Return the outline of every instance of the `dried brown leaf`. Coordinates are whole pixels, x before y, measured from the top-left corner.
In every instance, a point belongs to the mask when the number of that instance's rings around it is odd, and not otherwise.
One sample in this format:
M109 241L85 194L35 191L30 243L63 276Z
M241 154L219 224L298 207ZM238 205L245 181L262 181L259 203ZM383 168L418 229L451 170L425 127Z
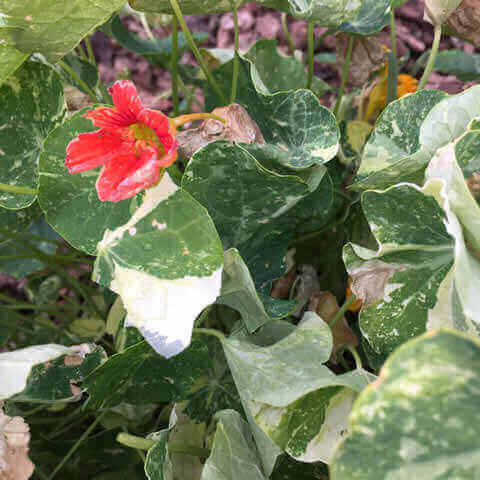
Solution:
M34 472L34 465L28 457L29 443L30 439L29 426L25 422L23 418L18 416L14 417L10 417L3 412L3 406L0 402L0 480L28 480Z
M190 158L197 150L211 142L218 140L225 140L230 142L253 143L264 144L265 142L262 134L258 126L243 107L235 103L227 106L214 109L212 113L224 119L225 123L219 121L214 119L206 119L198 128L190 129L178 132L177 137L180 155L186 158Z
M371 74L379 69L385 61L385 50L375 37L355 37L354 42L347 85L360 87L368 81ZM336 36L336 52L337 58L336 67L340 75L342 75L346 57L350 35L341 33Z
M480 45L480 0L463 0L461 4L454 11L447 20L446 25L453 29L460 37L472 41L478 48Z

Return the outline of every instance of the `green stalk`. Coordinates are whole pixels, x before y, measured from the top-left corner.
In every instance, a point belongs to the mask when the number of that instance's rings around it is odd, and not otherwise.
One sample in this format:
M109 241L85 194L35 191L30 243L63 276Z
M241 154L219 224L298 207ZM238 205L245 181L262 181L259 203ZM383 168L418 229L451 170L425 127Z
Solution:
M89 60L84 50L81 45L82 44L79 44L76 49L77 55L82 59L88 62Z
M387 105L393 101L397 98L398 76L397 48L395 18L395 11L393 7L390 14L391 40L391 55L389 55L388 70L388 78L387 101Z
M4 191L10 193L29 195L36 195L37 191L37 190L32 188L26 187L13 186L11 185L0 183L0 191Z
M85 39L85 43L87 50L89 58L89 61L98 69L92 46L90 40L91 39L87 36ZM103 102L107 102L110 98L110 94L108 92L99 75L98 88L99 88L103 98Z
M139 450L149 450L156 443L154 440L150 440L142 437L132 435L122 432L117 434L116 441L125 446Z
M350 64L353 50L354 42L354 37L350 35L344 67L341 80L341 84L338 96L333 112L336 118L338 114L348 77L350 68Z
M295 54L295 49L291 35L288 28L287 19L287 14L282 12L281 17L281 21L285 37L288 45L293 55Z
M59 60L58 63L61 68L74 79L74 80L89 96L96 104L99 100L96 95L94 91L80 78L74 70L70 68L70 66L61 60Z
M109 411L105 409L95 420L72 447L69 451L53 471L47 480L52 480L56 475L64 466L72 456L75 452L87 438L90 434L95 428L102 419L104 415Z
M363 367L361 358L354 346L349 345L345 345L341 347L337 353L337 357L338 356L343 359L342 353L346 350L350 351L350 352L354 358L357 370L361 370ZM344 367L347 369L348 367L349 366Z
M232 85L230 103L234 103L236 99L237 88L239 72L239 33L238 18L237 9L234 3L232 1L233 7L234 31L234 58L233 62Z
M151 30L147 20L146 17L145 13L142 12L140 15L140 20L143 28L146 33L148 38L151 40L155 40L155 36L153 34L152 30Z
M172 17L172 69L171 73L172 79L172 90L173 110L174 116L178 116L180 112L179 111L178 78L179 80L178 71L178 20L175 14Z
M87 37L85 37L84 42L85 43L88 55L88 59L90 62L91 63L96 66L97 65L96 62L93 50L90 39L87 35Z
M337 322L341 319L348 309L352 303L356 300L356 296L352 293L346 300L345 302L332 319L332 320L329 324L331 331L334 327Z
M439 24L434 26L434 38L430 55L422 77L419 83L418 87L418 91L424 89L427 83L431 73L434 67L439 48L442 31L442 26Z
M225 96L209 70L193 38L184 18L177 0L169 0L173 11L177 18L179 22L183 32L192 51L196 59L199 64L202 71L210 84L220 99L223 104L227 104L228 102Z
M314 60L314 23L310 22L308 23L307 32L308 54L308 70L307 85L307 89L311 89L313 80Z
M222 332L219 331L214 329L200 328L195 328L193 329L194 333L195 333L213 336L220 340L222 342L226 339Z

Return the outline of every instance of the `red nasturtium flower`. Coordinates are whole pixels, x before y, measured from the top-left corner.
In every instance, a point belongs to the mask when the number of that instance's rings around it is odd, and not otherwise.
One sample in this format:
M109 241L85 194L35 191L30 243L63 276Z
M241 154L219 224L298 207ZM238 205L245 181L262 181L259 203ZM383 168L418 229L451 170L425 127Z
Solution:
M176 123L161 112L144 107L132 82L123 80L114 83L109 91L113 99L114 107L101 107L88 111L84 116L92 121L100 130L88 133L81 133L67 145L65 163L70 173L77 173L103 166L96 183L97 194L101 201L111 201L115 202L132 197L141 191L156 184L159 179L161 169L170 165L177 159Z

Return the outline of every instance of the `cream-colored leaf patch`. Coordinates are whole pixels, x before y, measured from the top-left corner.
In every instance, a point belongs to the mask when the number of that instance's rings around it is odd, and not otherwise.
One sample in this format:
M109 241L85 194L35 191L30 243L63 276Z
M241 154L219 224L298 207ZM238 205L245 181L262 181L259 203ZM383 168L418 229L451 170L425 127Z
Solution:
M204 308L213 303L220 293L222 274L222 268L217 269L212 275L203 277L188 276L183 278L170 280L160 279L146 273L116 265L112 282L110 288L121 296L127 313L126 325L135 327L139 329L149 344L160 354L168 358L177 354L184 350L190 343L194 321Z

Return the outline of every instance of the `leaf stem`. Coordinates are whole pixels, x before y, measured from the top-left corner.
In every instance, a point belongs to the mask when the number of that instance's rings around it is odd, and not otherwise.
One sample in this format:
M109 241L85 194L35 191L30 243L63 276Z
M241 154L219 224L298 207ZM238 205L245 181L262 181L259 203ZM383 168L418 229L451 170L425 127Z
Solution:
M142 437L137 436L129 434L124 432L117 433L116 441L128 447L133 448L139 450L148 450L155 445L156 441Z
M434 26L434 38L430 55L422 77L419 83L418 87L418 91L424 89L427 83L431 73L434 67L439 48L442 31L442 27L440 23Z
M98 76L98 87L102 95L103 99L102 99L104 103L111 103L111 98L99 74ZM86 46L90 62L98 69L95 57L91 43L90 38L87 36L84 41Z
M91 43L90 39L87 35L84 40L85 45L87 50L88 55L88 59L90 62L91 63L96 66L96 61L95 57Z
M147 36L150 40L155 40L155 38L146 18L146 16L144 12L141 12L139 18L140 16L140 21L145 32Z
M397 98L398 78L397 46L396 34L395 15L395 10L392 6L390 14L390 24L391 46L391 54L389 55L388 68L388 78L387 101L386 106Z
M234 103L236 98L239 72L239 35L239 30L237 9L235 3L231 0L233 8L234 32L234 57L233 62L232 83L230 103Z
M194 333L202 334L207 335L214 336L222 342L225 340L225 336L219 331L214 329L200 328L194 328Z
M295 48L293 42L293 40L290 33L287 22L287 15L284 11L281 15L281 21L284 34L288 45L293 55L295 54Z
M177 18L179 22L183 32L192 51L202 71L215 92L223 103L226 104L228 103L227 99L225 96L209 70L193 38L184 18L177 0L169 0L173 11Z
M102 419L104 415L109 411L107 409L100 413L100 414L72 447L69 451L53 471L47 480L52 480L68 461L75 452L86 439L95 428Z
M345 345L346 349L350 351L350 352L354 358L357 370L361 370L363 367L361 358L356 349L351 345Z
M10 193L29 195L36 195L37 191L37 190L32 188L26 187L13 186L11 185L0 183L0 191L4 191Z
M346 55L344 67L341 80L341 84L339 92L335 106L333 112L336 118L338 114L348 77L350 68L350 64L353 50L354 42L354 36L350 36Z
M73 78L73 79L89 96L95 103L100 101L95 93L80 77L71 67L61 60L59 60L58 63L61 68L69 75Z
M226 123L225 119L216 115L209 113L195 113L182 115L170 119L174 126L178 128L180 126L186 123L198 120L209 119L213 119L221 122Z
M313 80L314 60L314 22L308 22L307 31L308 56L308 68L307 85L307 89L311 89Z
M343 316L348 309L356 299L356 296L352 293L346 300L342 306L337 312L335 315L329 323L330 329L331 327L332 331L335 325Z
M178 74L178 20L175 14L172 17L172 51L171 70L171 74L173 110L174 116L179 116L179 100L178 87L179 89L178 80L179 79Z

